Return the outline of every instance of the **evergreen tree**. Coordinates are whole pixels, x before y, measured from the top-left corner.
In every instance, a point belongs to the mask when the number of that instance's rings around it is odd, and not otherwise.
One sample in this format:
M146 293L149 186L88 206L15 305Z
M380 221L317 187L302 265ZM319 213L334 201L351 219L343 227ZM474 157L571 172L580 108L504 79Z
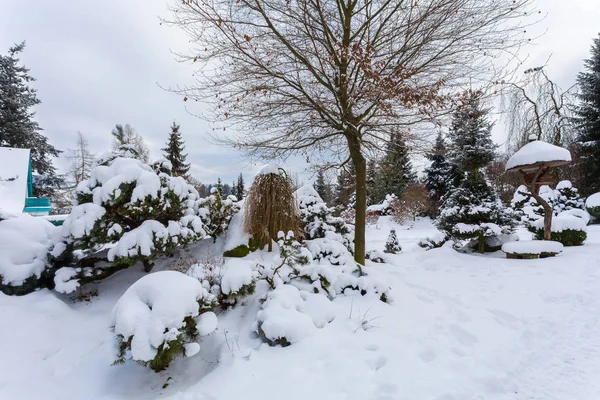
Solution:
M579 88L579 97L581 104L575 109L576 115L575 121L579 131L578 138L581 149L579 168L582 174L580 188L583 194L587 195L600 191L600 74L600 36L593 41L591 52L591 57L584 61L584 72L579 73L577 80Z
M242 173L240 173L238 177L237 182L235 185L234 195L236 196L238 200L242 200L245 194L245 184Z
M426 156L432 163L426 170L425 186L428 192L429 197L432 201L437 214L437 211L442 197L451 189L459 186L463 178L463 175L456 165L449 163L446 158L447 151L444 139L440 131L438 135L432 152Z
M396 233L396 232L393 228L390 232L386 242L384 251L385 253L396 254L400 252L401 252L401 247L398 240Z
M223 195L223 186L222 181L220 177L218 177L217 182L215 187L216 187L219 192Z
M577 188L573 187L572 182L565 180L558 183L554 192L556 200L554 206L554 212L558 214L563 211L574 209L584 209L584 202L579 195Z
M165 158L171 163L174 176L186 176L190 168L190 164L186 162L187 155L185 152L185 145L180 131L179 130L180 126L173 122L169 136L169 138L165 148L161 149L164 153Z
M112 147L115 152L122 148L123 146L127 146L135 157L144 163L148 163L149 157L149 150L142 136L137 133L135 129L128 124L124 126L117 124L111 132L113 139Z
M367 166L367 174L366 178L367 192L367 205L377 204L383 200L376 196L377 172L377 161L373 158L368 161Z
M37 182L51 183L49 187L53 187L56 176L55 169L52 164L51 157L57 157L60 152L55 147L48 143L48 139L41 133L42 129L34 119L35 113L32 108L41 102L37 97L36 90L29 85L36 80L29 75L29 69L19 63L18 55L25 49L25 41L10 48L7 55L0 55L0 146L30 149L33 170L43 177Z
M451 238L455 240L478 239L478 251L482 254L485 250L486 238L513 233L516 224L515 217L510 209L505 209L494 190L483 176L483 172L479 171L478 178L469 173L459 188L452 189L444 199L443 205L436 223L437 227Z
M331 204L332 196L331 186L326 180L325 173L320 169L317 175L317 179L315 185L315 189L323 201L327 204Z
M351 207L352 200L355 190L356 175L354 167L352 163L347 165L347 169L342 169L337 176L336 193L336 199L335 204L345 209Z
M459 104L453 114L451 127L449 134L452 143L450 153L452 163L463 171L470 172L475 180L477 179L478 171L494 160L496 146L491 139L491 132L493 124L489 122L487 116L488 110L482 108L480 98L482 93L478 91L467 91L459 101Z
M409 156L409 149L401 134L393 134L387 144L385 154L379 164L376 181L373 202L378 203L384 199L387 194L393 194L399 197L402 191L408 184L413 183L416 179L416 175L412 170L412 166Z

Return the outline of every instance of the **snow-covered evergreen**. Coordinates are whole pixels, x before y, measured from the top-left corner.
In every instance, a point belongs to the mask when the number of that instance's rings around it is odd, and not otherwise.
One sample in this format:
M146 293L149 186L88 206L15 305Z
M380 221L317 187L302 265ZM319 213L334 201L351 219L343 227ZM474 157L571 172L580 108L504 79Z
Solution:
M52 161L52 157L58 157L60 152L48 142L48 138L42 134L42 129L34 118L36 113L31 109L42 102L37 98L37 90L30 85L36 80L29 74L29 69L22 65L18 56L25 48L25 41L10 48L7 55L0 55L0 146L30 149L32 169L43 177L38 183L51 183L50 187L56 187L56 173Z
M199 199L197 204L198 212L202 220L206 227L208 234L213 237L216 242L217 238L225 233L229 225L230 220L235 213L239 212L240 208L237 202L238 200L235 196L231 195L224 199L222 198L222 194L216 186L211 189L211 194L208 198Z
M170 162L155 163L157 170L135 158L130 146L123 146L119 151L102 156L88 179L80 183L76 192L76 205L61 228L67 247L66 255L77 249L85 257L95 256L96 252L107 247L106 260L109 264L80 268L79 263L75 262L76 272L70 279L83 282L105 277L113 272L141 261L147 270L151 269L157 256L163 254L172 254L175 249L197 241L207 236L206 228L200 217L196 216L197 191L181 177L174 177L169 174ZM62 261L70 269L72 263ZM65 282L58 282L64 287Z
M186 162L187 155L185 152L185 146L180 130L179 132L180 126L173 122L167 143L165 148L162 149L165 158L171 163L173 176L186 176L189 170L191 165Z
M378 164L376 178L373 191L372 199L373 203L379 203L383 201L388 194L393 194L399 197L403 189L416 180L416 175L412 168L412 164L409 155L409 149L404 139L401 134L393 134L386 146L385 154Z
M451 188L458 187L462 181L463 175L459 170L457 166L448 162L447 157L447 152L444 138L440 132L437 137L435 144L432 150L426 157L432 162L425 170L426 174L425 185L428 191L429 198L432 200L433 214L437 214L440 203L442 198Z
M402 250L397 237L396 232L393 228L390 232L386 242L384 252L387 253L396 254L400 252Z

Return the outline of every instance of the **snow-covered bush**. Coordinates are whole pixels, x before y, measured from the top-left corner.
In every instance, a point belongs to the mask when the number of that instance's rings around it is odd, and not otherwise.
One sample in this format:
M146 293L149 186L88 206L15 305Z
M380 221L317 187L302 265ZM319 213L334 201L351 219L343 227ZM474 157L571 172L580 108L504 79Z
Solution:
M586 208L587 212L595 218L600 220L600 192L598 193L593 194L586 199Z
M524 223L527 224L536 220L540 217L544 217L544 211L542 206L538 204L536 200L529 194L529 190L525 185L521 185L516 190L511 203L511 207ZM542 185L539 190L539 194L553 209L556 202L556 196L555 191L546 185Z
M396 232L393 228L390 232L386 242L384 252L387 253L396 254L400 252L402 250L397 237Z
M578 189L574 187L570 181L565 180L558 183L555 189L554 193L555 197L554 212L558 214L563 211L574 209L584 209L584 203L580 196L579 197Z
M156 372L164 370L177 356L192 356L200 350L198 338L212 333L217 327L217 316L210 311L214 306L214 297L207 292L197 280L175 271L161 271L144 276L132 285L120 298L113 309L111 326L117 336L118 346L118 357L115 363L120 364L130 359L148 366Z
M334 210L326 205L312 185L304 185L295 192L303 228L305 242L314 259L318 260L325 259L335 265L345 264L353 252L353 247L354 233L351 225L346 224L343 218L333 216Z
M326 297L299 289L291 285L280 285L267 295L257 316L257 322L256 331L261 338L271 345L280 345L284 347L299 341L318 329L322 328L333 320L335 316L331 302Z
M210 258L194 265L188 270L188 275L200 281L202 285L210 294L214 296L219 305L224 308L237 304L242 299L254 293L257 281L259 277L257 265L254 261L232 259L225 261L222 259L210 259Z
M398 201L398 197L394 194L387 194L382 202L378 204L370 205L367 209L367 213L376 213L377 215L384 216L391 215L393 208L394 202Z
M21 214L15 217L4 214L4 218L0 220L0 291L8 295L24 295L42 287L53 287L53 271L49 264L52 252L60 252L62 244L55 245L58 238L59 229L43 218L36 218L26 214Z
M491 187L484 178L476 179L466 178L460 188L452 189L444 199L441 211L436 223L438 228L454 240L477 239L479 252L485 252L485 238L513 233L517 221L511 210L504 207Z
M224 199L223 199L220 191L214 186L211 190L211 194L209 197L200 199L197 205L199 210L198 212L207 229L207 233L215 239L226 232L232 217L236 213L240 211L240 208L237 204L237 199L235 196L231 195Z
M72 277L82 283L105 277L117 270L131 266L140 260L148 272L152 268L154 259L159 255L173 253L175 249L200 240L207 235L203 222L196 214L195 206L198 196L196 190L181 177L174 177L169 174L170 163L166 162L155 163L152 167L136 159L127 147L122 147L119 151L104 155L92 171L90 179L81 182L76 189L76 206L61 228L68 251L78 250L88 262L81 260L72 266L78 269ZM91 261L100 249L108 249L106 259L102 257L97 261L106 261L101 265Z
M365 257L366 260L369 260L375 263L385 263L385 259L384 255L381 251L377 250L371 250L366 252Z
M425 250L429 250L442 247L448 240L447 233L442 232L432 237L429 237L422 239L418 242L418 246L425 249Z
M587 238L587 231L585 219L572 215L561 215L553 217L551 227L551 240L562 243L565 246L577 246L582 245ZM542 217L530 224L530 229L534 234L534 238L537 240L543 240L544 236L544 221Z

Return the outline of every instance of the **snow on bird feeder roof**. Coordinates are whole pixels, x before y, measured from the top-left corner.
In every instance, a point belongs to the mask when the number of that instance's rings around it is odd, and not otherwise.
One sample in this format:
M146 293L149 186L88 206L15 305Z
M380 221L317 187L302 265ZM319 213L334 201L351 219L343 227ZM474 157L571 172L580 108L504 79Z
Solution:
M538 140L534 140L525 145L510 158L506 165L506 171L526 170L535 169L544 164L549 167L553 167L567 164L571 162L571 154L567 149Z

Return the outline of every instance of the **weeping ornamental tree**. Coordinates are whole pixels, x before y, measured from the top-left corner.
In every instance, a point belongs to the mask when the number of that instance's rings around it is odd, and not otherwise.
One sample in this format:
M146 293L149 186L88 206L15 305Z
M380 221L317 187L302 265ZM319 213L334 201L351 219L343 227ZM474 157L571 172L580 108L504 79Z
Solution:
M444 103L443 88L488 78L494 62L505 50L517 48L523 42L532 0L216 0L184 0L174 4L173 22L189 34L194 48L191 54L181 58L199 64L196 84L177 90L184 98L206 103L212 107L211 119L217 131L232 127L243 127L238 132L220 139L256 157L277 158L299 153L309 156L321 156L332 164L352 163L356 171L356 215L355 260L365 264L366 152L383 148L393 132L406 133L413 126L430 120Z

